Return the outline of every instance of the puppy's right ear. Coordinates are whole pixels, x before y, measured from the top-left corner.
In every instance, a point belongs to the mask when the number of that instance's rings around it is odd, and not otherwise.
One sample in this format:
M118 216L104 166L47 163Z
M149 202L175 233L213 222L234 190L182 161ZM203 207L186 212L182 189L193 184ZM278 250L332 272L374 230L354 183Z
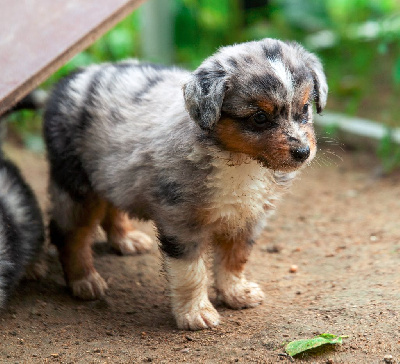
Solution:
M227 77L225 71L221 68L203 66L193 72L189 81L184 85L183 90L185 104L191 118L204 130L211 130L216 123L220 119L222 105L224 98L227 85Z
M306 62L310 69L313 78L314 84L314 98L316 103L317 113L320 114L325 107L327 102L328 91L328 87L326 77L323 70L323 67L320 61L314 54L308 53L308 57L306 58Z
M321 61L313 54L309 52L302 46L296 42L287 42L285 43L294 48L297 52L296 57L302 58L311 73L313 79L314 85L314 100L316 103L317 113L320 114L325 107L327 102L328 91L328 87L326 78Z

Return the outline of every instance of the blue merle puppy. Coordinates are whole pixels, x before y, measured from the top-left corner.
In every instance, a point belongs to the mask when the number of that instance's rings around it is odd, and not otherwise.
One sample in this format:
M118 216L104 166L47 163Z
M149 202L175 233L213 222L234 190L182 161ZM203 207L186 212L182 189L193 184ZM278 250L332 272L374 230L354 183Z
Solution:
M21 277L27 273L32 276L36 277L45 274L45 267L40 259L42 254L42 250L44 241L44 228L41 211L39 207L33 192L22 177L17 167L12 163L4 158L0 150L0 309L4 306Z
M193 73L174 67L164 67L130 61L112 64L94 65L71 74L56 86L49 100L44 119L44 132L50 164L51 223L50 232L52 242L57 245L66 280L74 295L86 299L95 299L104 295L107 284L94 268L91 248L93 233L99 223L104 228L110 244L123 253L143 252L150 248L151 240L147 235L132 228L127 216L155 221L168 275L173 314L179 328L194 330L217 326L220 319L207 294L207 274L204 260L207 247L212 247L214 254L214 275L217 292L224 303L234 309L256 306L263 301L264 294L257 284L245 280L244 269L254 242L274 208L275 202L304 165L309 164L317 151L312 119L312 104L314 100L318 113L325 107L327 96L327 85L321 62L298 44L271 39L265 39L222 48L214 55L205 60Z

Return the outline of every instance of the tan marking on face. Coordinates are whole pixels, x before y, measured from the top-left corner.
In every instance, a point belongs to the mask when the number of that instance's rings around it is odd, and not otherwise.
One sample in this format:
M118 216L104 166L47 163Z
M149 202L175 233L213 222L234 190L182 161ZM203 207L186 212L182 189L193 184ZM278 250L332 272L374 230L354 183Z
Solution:
M302 106L309 102L310 98L311 88L311 84L309 87L308 85L305 91L302 99L302 102L301 106Z
M219 264L222 264L225 269L230 272L242 272L248 260L250 253L251 249L251 245L248 238L244 236L237 236L234 238L227 236L219 235L214 237L214 248L218 256Z
M317 149L317 142L313 126L311 123L309 123L304 126L306 129L306 135L308 142L310 150L310 157L307 159L311 161L314 157L316 153Z
M243 132L234 121L228 118L222 118L218 123L216 127L216 132L219 139L227 150L235 152L244 153L249 155L254 156L258 155L259 151L255 144L257 138L252 138L248 135L243 133Z
M99 223L102 220L105 213L106 204L104 201L97 198L92 198L85 201L83 210L79 214L75 228L66 234L66 240L65 245L58 248L60 258L63 268L66 280L68 282L76 281L88 276L96 271L93 265L93 260L91 246L94 239L94 234Z
M215 130L218 139L225 149L232 152L244 153L257 160L263 160L263 163L269 168L279 170L293 169L294 165L291 166L292 160L290 153L290 148L287 139L282 130L278 128L257 134L252 135L242 131L237 123L229 118L222 118L218 123Z
M269 100L260 100L262 101L258 101L257 104L259 107L265 111L270 114L274 114L273 113L275 109L275 105Z

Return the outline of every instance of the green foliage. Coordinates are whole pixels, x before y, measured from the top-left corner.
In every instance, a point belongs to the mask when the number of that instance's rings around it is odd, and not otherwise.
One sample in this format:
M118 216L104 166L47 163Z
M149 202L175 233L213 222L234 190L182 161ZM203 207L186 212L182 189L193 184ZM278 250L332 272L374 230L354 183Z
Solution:
M40 137L41 133L41 127L42 123L41 118L41 113L36 112L31 110L20 110L22 111L15 112L8 116L7 120L14 134L18 136L25 146L31 150L39 152L44 152L44 144L42 138Z
M323 345L330 344L332 345L337 344L342 344L343 338L347 338L349 336L338 336L331 334L325 333L310 339L306 339L294 341L289 343L285 348L286 353L290 356L294 356L305 352Z
M393 78L396 85L400 85L400 57L398 57L396 62L393 68Z
M388 128L387 134L381 139L379 147L377 153L381 161L384 173L390 173L396 168L400 166L400 145L393 140L392 131Z
M340 129L338 124L332 124L324 126L323 130L323 134L329 136L329 137L333 137L337 136Z
M195 68L208 56L215 52L220 46L242 41L241 32L242 14L239 9L239 0L175 0L176 8L175 31L176 61L191 68Z

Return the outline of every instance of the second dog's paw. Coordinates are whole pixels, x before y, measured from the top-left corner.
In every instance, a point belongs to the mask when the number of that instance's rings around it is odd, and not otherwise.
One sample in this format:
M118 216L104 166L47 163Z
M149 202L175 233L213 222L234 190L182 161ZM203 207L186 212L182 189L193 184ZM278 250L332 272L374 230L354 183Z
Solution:
M125 255L139 254L144 253L148 251L152 248L152 239L146 234L138 230L134 230L129 232L126 236L119 239L114 239L111 243L112 247L122 254Z
M245 280L241 280L235 284L224 288L224 290L219 290L220 297L225 304L231 308L238 309L254 307L261 304L263 301L265 296L263 292L260 287L256 283Z
M200 302L200 304L195 305L188 310L175 310L174 314L176 319L178 328L186 330L198 330L210 328L214 327L218 325L220 321L220 315L213 306L208 300Z
M85 300L90 300L102 298L105 294L105 292L108 288L107 284L103 278L102 278L98 272L94 272L79 280L73 281L70 284L71 289L74 296L78 297Z

